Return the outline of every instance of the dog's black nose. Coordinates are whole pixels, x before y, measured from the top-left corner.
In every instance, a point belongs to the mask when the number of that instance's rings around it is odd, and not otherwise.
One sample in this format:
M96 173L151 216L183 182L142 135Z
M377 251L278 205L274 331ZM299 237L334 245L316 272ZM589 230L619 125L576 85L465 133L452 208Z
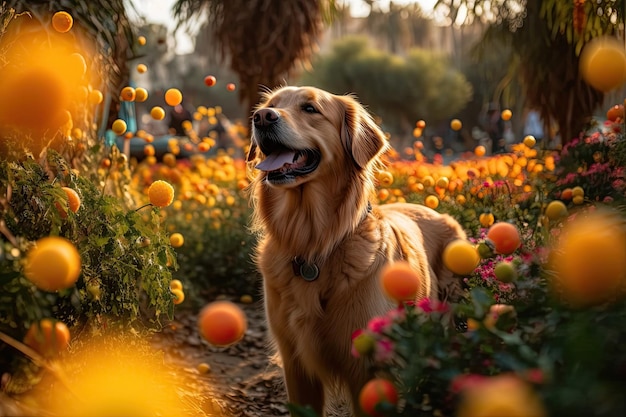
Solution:
M263 108L256 111L253 116L253 122L256 127L266 127L271 125L278 121L279 117L279 113L275 110L271 108Z

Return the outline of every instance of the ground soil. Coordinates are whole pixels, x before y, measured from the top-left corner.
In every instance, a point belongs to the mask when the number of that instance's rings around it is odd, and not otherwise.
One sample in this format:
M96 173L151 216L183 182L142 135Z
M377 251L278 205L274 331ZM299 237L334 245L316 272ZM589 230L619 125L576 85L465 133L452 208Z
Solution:
M240 305L246 314L248 321L248 328L244 337L239 343L227 348L214 347L201 338L197 330L197 311L191 310L178 311L173 322L153 339L154 346L165 351L166 359L187 375L193 383L190 389L196 391L196 395L190 395L189 401L196 401L204 414L209 417L264 417L287 416L286 399L282 383L280 368L270 360L270 352L267 346L266 328L261 304L256 303ZM198 372L197 364L205 363L210 366L209 372L204 373Z

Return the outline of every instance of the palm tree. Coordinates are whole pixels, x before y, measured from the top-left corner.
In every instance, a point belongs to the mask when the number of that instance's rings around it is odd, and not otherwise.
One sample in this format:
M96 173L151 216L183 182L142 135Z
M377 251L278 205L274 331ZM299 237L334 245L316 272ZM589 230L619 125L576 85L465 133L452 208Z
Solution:
M581 78L579 70L580 51L585 43L593 37L616 32L624 17L624 3L607 0L600 0L592 2L581 0L527 0L521 3L516 0L503 0L497 3L484 0L469 1L439 0L436 7L446 6L452 13L462 7L468 8L467 21L481 20L490 25L483 38L483 48L488 49L494 39L506 39L513 47L515 59L504 65L511 65L507 80L516 80L522 85L528 107L537 109L546 123L552 120L558 124L563 143L567 143L580 133L604 99L604 93L593 88Z
M251 110L259 100L259 91L264 88L274 88L284 83L286 78L302 65L307 65L317 46L317 41L323 30L323 23L329 20L336 8L335 0L292 0L279 2L272 0L177 0L173 7L173 11L180 27L203 17L207 19L203 30L209 30L220 51L222 59L228 62L230 69L238 75L239 79L238 91L241 102Z

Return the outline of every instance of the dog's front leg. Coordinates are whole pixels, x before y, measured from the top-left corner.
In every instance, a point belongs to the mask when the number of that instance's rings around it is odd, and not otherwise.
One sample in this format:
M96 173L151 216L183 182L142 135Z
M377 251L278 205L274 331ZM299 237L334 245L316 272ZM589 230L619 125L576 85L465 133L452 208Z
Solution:
M288 401L293 404L312 407L319 417L325 416L324 409L324 390L321 381L317 378L306 373L302 367L298 360L292 360L291 363L284 363L283 368L284 376L288 397Z

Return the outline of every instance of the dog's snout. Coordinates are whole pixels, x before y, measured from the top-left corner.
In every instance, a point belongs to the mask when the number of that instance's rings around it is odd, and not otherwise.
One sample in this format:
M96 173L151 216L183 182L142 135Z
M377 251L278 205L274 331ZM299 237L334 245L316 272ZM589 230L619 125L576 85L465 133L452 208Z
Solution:
M253 118L253 122L256 127L266 127L271 125L275 123L279 120L279 113L275 109L269 108L261 108L254 113Z

